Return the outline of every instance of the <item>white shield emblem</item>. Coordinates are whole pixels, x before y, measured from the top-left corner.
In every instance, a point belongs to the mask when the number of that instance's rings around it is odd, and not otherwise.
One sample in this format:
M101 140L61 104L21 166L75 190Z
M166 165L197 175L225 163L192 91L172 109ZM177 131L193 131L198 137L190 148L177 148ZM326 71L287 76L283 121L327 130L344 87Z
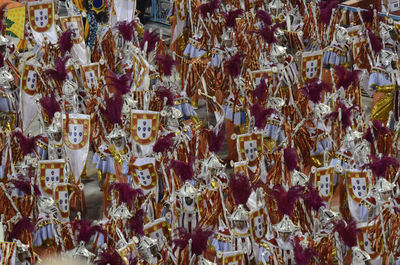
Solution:
M59 194L58 202L60 210L62 210L64 212L68 212L69 210L69 196L67 191L60 191Z
M144 226L144 230L146 235L147 236L158 241L158 245L162 246L165 241L170 239L170 229L171 229L170 225L167 220L163 217L158 219L153 222L148 223Z
M264 209L259 209L251 212L250 215L251 232L254 239L257 242L264 238L266 231L266 217Z
M90 70L90 71L85 72L85 74L87 85L89 89L93 89L93 88L97 87L97 83L95 71L94 70Z
M36 25L37 25L42 28L46 27L46 26L48 23L48 19L49 13L48 15L48 10L47 8L45 9L38 9L34 10L34 16Z
M306 76L308 79L312 79L317 77L316 75L318 72L318 60L314 60L310 61L307 61L306 66Z
M37 76L36 72L31 70L29 70L27 76L26 84L26 88L29 90L34 91L36 90Z
M362 198L367 194L367 186L366 179L364 178L352 178L351 181L353 192L353 193L356 197L361 199Z
M138 177L139 184L142 186L147 186L151 185L152 181L152 177L151 177L149 169L140 170L136 169L136 173Z
M248 161L252 162L253 161L257 158L258 154L257 149L257 141L255 140L249 140L251 141L247 141L244 143L245 155Z
M150 137L152 132L152 120L150 119L138 119L137 130L137 134L140 139L146 139Z
M320 179L317 183L317 185L320 195L326 197L329 195L330 191L330 175L322 175L321 174Z
M83 139L83 132L84 126L81 124L69 124L69 128L68 137L70 142L75 145L81 143Z
M224 252L223 255L223 260L222 264L225 265L240 265L244 264L244 256L242 251L236 251L232 252Z
M49 168L45 170L45 184L47 188L52 189L53 185L57 183L59 183L60 179L60 168Z

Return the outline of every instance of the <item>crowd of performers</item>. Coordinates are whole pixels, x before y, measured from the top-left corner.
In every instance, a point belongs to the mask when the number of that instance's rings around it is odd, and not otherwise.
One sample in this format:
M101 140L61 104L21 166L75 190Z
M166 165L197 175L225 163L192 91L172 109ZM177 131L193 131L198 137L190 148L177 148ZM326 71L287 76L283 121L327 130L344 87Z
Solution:
M68 18L56 16L52 3L30 2L30 22L26 25L24 41L17 49L8 36L0 35L0 160L0 258L3 264L35 264L54 255L73 257L87 264L111 265L156 264L299 264L399 264L400 256L399 173L398 72L399 24L386 16L379 16L377 12L388 10L387 2L357 12L347 11L334 1L224 1L200 2L188 0L174 0L171 17L172 26L171 45L167 46L160 31L145 30L139 20L128 14L124 20L119 14L132 11L131 1L105 3L101 11L96 1L83 2L67 0ZM88 220L84 186L87 163L93 163L97 169L99 187L105 196L94 207L103 207L99 220ZM374 97L369 115L362 101L361 90ZM53 21L55 37L40 27L42 19ZM36 131L30 123L36 118L41 126ZM197 111L199 101L204 104L201 112ZM22 48L28 48L28 54L19 53Z

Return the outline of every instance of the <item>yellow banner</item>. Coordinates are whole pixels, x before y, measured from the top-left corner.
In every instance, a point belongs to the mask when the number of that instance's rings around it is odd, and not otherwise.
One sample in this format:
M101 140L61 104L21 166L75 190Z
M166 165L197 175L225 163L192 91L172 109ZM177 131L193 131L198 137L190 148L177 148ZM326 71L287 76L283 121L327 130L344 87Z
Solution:
M24 39L25 23L25 6L19 6L21 7L17 7L9 9L8 8L6 19L6 35L19 38L20 39Z

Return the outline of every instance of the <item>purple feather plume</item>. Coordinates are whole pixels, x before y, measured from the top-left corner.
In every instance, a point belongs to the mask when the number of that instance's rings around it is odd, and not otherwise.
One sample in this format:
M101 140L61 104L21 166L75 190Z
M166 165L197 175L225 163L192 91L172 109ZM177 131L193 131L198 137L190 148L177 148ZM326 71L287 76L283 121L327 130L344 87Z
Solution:
M51 92L50 94L46 96L42 96L42 97L39 101L39 102L44 110L45 110L50 120L50 122L53 118L55 113L57 112L61 112L61 108L56 99L54 92Z
M290 218L292 215L293 211L296 201L302 196L304 189L305 188L299 185L293 186L287 191L283 188L283 186L279 184L280 185L275 185L271 191L271 193L275 199L278 207L278 209L283 215L287 214Z
M66 64L70 57L68 56L66 57L60 57L56 59L55 64L56 65L55 69L49 69L45 70L45 74L54 79L55 80L62 81L66 80L67 76Z
M269 26L272 24L272 20L271 16L265 11L260 9L256 11L256 17L261 20L264 24L264 25Z
M302 249L304 248L300 245L300 241L299 238L296 237L293 242L294 258L296 265L306 265L310 264L311 260L314 256L318 256L317 252L312 248L308 248Z
M123 21L118 22L116 25L116 27L118 31L121 35L125 41L131 41L133 40L135 25L136 27L136 22L132 20L131 22Z
M369 37L372 48L372 49L376 54L380 52L383 48L382 39L378 36L377 36L373 33L371 29L367 28L368 36Z
M337 7L339 2L336 0L329 0L327 1L321 1L319 5L320 9L320 19L325 25L329 25L331 19L333 8L335 8Z
M258 84L253 92L253 97L257 99L261 102L265 100L267 94L267 90L268 88L267 83L265 78L262 78L259 84Z
M93 225L92 226L91 221L83 219L79 220L75 220L72 224L72 227L78 232L77 239L78 243L82 241L86 244L88 244L92 236L96 234L96 232L100 233L105 234L105 231L98 225Z
M18 178L20 179L13 179L9 181L14 185L14 187L17 189L21 191L25 194L30 196L31 194L32 196L32 186L31 181L23 178ZM36 196L40 196L41 194L39 187L35 184L33 186L33 191Z
M175 137L175 133L170 133L167 135L163 136L158 139L153 147L153 152L160 153L164 153L168 150L173 147L174 143L174 142L173 138Z
M13 133L13 137L17 137L19 142L20 147L22 151L22 154L25 156L33 152L35 148L36 144L36 143L39 139L43 139L44 138L40 135L33 137L28 137L24 136L22 132L18 131L14 131Z
M319 192L314 186L311 180L308 183L307 190L303 195L303 200L305 205L309 208L315 211L318 211L320 207L325 205L325 204L319 193Z
M130 92L130 89L132 85L133 81L133 79L131 75L129 74L124 74L120 76L117 76L115 73L111 72L112 73L109 77L110 83L111 86L115 88L116 93L120 95L124 95Z
M242 63L245 56L242 52L237 52L236 54L232 56L229 60L225 62L225 67L228 71L229 75L233 77L234 78L238 77L240 75L242 68Z
M364 138L365 139L372 145L373 145L374 139L374 137L377 138L381 135L385 135L389 133L390 133L390 129L385 126L381 121L376 120L372 122L372 130L370 127L366 132ZM373 131L373 135L372 133Z
M251 114L254 118L255 123L255 127L259 128L260 129L264 128L267 117L271 116L273 114L277 112L274 109L270 108L265 109L262 107L257 103L254 103L250 110L251 112Z
M276 27L272 27L264 25L263 26L262 28L257 30L256 33L257 33L262 37L265 42L266 43L270 44L277 43L277 39L275 37L274 33L276 29Z
M129 221L129 228L133 231L134 231L136 235L143 236L145 235L144 230L145 215L146 215L145 211L142 209L138 209L135 214Z
M179 160L172 160L171 163L171 168L173 168L177 176L179 176L182 182L183 183L188 180L190 180L193 178L194 174L192 164L193 161L189 161L189 163L184 162Z
M302 89L301 90L307 99L313 102L314 103L318 103L321 101L322 97L322 93L325 89L325 91L330 91L330 89L329 85L323 82L319 82L319 80L317 79L313 79L312 81L305 83Z
M225 23L226 27L231 28L237 27L236 26L236 19L244 14L244 10L242 9L235 9L237 10L232 10L227 13L229 14L225 14Z
M209 141L209 151L212 152L216 153L220 152L223 143L225 138L225 130L221 129L217 134L215 131L216 130L210 130L208 139Z
M389 157L384 155L380 158L378 158L373 156L373 162L367 165L369 166L369 167L377 178L384 178L386 177L386 173L390 165L391 166L398 167L399 165L399 163L397 159L392 157Z
M364 22L367 23L372 23L372 22L374 18L374 13L373 9L369 8L368 8L365 10L361 11L361 14Z
M341 102L339 102L338 107L341 111L341 122L344 130L351 126L352 122L351 120L352 114L352 110L358 107L356 106L358 105L354 105L348 108L347 109L346 105ZM326 116L327 119L336 119L339 117L339 113L338 111L334 111Z
M122 96L115 94L114 97L106 99L105 102L105 109L101 108L100 109L101 114L112 124L121 124L122 122L121 117L122 113L123 101Z
M158 54L155 58L156 60L160 66L164 75L167 76L171 76L173 67L179 65L179 63L172 58L172 57L168 55L164 55Z
M297 168L297 164L299 159L299 157L297 153L297 149L295 148L286 148L284 151L284 160L285 164L289 171L292 171Z
M95 264L100 265L125 265L125 263L121 257L116 250L112 250L112 253L111 253L106 250L104 250L99 254L97 259L94 262Z
M132 185L131 185L127 183L119 183L115 182L111 184L110 189L111 190L117 190L118 192L119 203L126 203L130 207L137 197L142 197L143 195L143 190L139 189L133 189Z
M3 57L2 53L0 53L0 68L4 66L4 55Z
M360 76L361 72L360 70L348 71L347 70L345 67L341 66L336 66L335 69L335 71L337 78L338 79L336 84L337 88L343 87L346 91L350 85L354 85L358 83Z
M164 101L165 97L167 100L166 105L169 106L173 106L174 104L174 100L175 96L174 95L171 91L170 89L163 87L159 87L159 88L156 92L157 97L162 101Z
M151 32L147 30L144 33L142 41L140 43L140 48L143 52L146 41L147 43L147 48L146 53L152 52L156 47L156 44L161 40L158 33L155 31Z
M236 204L238 205L243 204L241 205L246 205L248 199L251 193L252 189L248 177L242 173L240 173L236 174L232 173L229 178L229 186L230 188Z
M208 230L202 230L201 228L197 228L192 232L191 236L192 242L192 252L197 256L199 256L203 254L207 248L208 243L208 239L213 233L212 231Z
M18 239L18 236L24 231L22 230L26 230L31 233L34 231L34 225L30 220L28 217L23 217L14 225L11 232L10 232L8 241L12 241L14 239Z
M219 5L219 0L214 0L208 3L202 4L198 7L200 11L201 16L204 18L206 18L208 15L209 13L210 17L211 17L216 9L218 9Z
M178 248L183 249L187 246L191 237L191 236L184 227L179 227L174 230L175 238L173 241L174 247L173 251L174 251Z
M335 227L335 231L337 231L339 235L339 236L347 247L351 248L352 247L357 246L357 235L360 231L357 227L356 221L354 219L351 219L347 222L347 226L346 224L343 220L339 220L336 224Z
M63 56L72 49L73 45L72 39L72 35L73 33L71 29L67 29L66 31L62 33L59 39L59 46L62 56Z

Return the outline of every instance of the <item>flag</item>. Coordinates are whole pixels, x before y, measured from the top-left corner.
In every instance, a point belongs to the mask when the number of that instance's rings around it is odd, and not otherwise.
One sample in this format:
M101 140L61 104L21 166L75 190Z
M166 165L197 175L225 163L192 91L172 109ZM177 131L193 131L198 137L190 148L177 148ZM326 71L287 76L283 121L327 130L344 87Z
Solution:
M6 21L6 35L13 37L19 38L20 40L24 39L25 25L25 6L19 6L21 7L10 8L7 10Z

